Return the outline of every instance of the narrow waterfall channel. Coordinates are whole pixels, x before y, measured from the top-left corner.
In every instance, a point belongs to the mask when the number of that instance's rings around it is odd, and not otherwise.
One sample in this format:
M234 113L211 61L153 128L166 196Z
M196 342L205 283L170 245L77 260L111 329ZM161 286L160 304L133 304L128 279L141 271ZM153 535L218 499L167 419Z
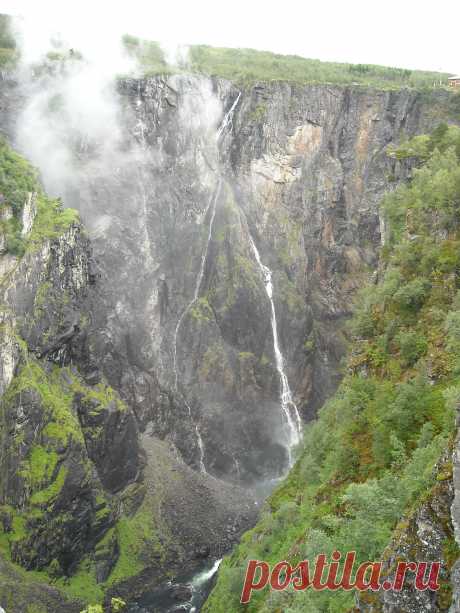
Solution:
M217 184L215 189L210 199L204 215L205 220L211 210L206 244L201 257L200 269L196 280L194 294L192 299L187 305L180 316L176 325L173 338L173 357L174 389L178 393L179 376L177 362L177 346L178 336L182 325L188 313L199 297L205 269L210 243L212 239L212 235L217 205L222 186L222 178L218 173ZM200 453L200 471L207 474L205 463L205 450L203 440L200 432L198 423L193 417L191 408L183 394L181 394L188 411L189 416L194 426L197 441L197 445ZM219 140L225 132L231 128L233 116L241 95L240 91L237 97L229 110L225 115L221 123L216 132L216 139L219 148Z
M280 347L275 306L273 296L273 291L272 272L261 260L260 254L250 233L249 234L249 241L264 281L265 289L271 305L271 321L275 359L276 365L280 380L280 402L286 426L286 448L288 452L289 464L289 468L293 466L292 452L292 448L300 442L302 432L300 415L296 405L293 399L287 376L284 367L284 359Z
M239 101L241 97L241 91L236 98L228 112L226 114L217 131L217 137L218 139L227 131L232 127L233 116Z
M271 305L271 320L274 350L276 365L280 380L280 403L286 426L286 448L288 453L289 465L289 469L293 466L292 448L300 442L302 433L302 423L298 409L294 401L287 376L285 372L284 362L284 358L280 348L276 313L273 296L273 291L272 272L262 261L258 250L251 234L248 232L251 247L263 278L265 289ZM240 91L217 132L219 138L233 126L233 116L241 96Z
M179 392L178 386L179 380L177 361L177 343L179 332L185 318L192 307L198 299L204 273L209 247L212 237L212 233L218 199L220 194L222 182L219 176L216 188L210 199L206 209L204 218L206 218L211 207L210 219L206 244L201 257L201 263L199 273L196 280L195 288L193 298L187 305L179 318L175 328L173 340L173 359L174 387L176 392ZM200 472L207 473L204 461L205 452L203 442L198 424L193 417L191 408L183 394L180 393L187 408L190 419L194 426L197 440L197 444L200 454Z

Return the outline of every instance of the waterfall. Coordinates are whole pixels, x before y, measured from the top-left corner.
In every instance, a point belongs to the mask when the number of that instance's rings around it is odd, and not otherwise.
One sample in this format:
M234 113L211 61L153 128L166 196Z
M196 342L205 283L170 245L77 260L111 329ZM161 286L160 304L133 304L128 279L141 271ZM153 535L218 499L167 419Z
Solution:
M141 85L139 80L138 82L137 92L136 107L137 107L136 111L137 121L135 127L135 133L139 138L141 144L141 148L145 150L146 148L146 144L145 133L147 129L147 126L145 122L145 110L142 104Z
M194 294L192 299L186 306L178 320L174 333L173 342L173 359L174 387L177 392L178 390L177 345L178 335L183 322L189 311L198 299L201 286L204 274L208 251L211 240L218 199L220 194L222 181L219 178L216 188L210 200L205 212L205 218L209 211L210 207L212 207L206 244L201 257L201 261L199 273L196 280ZM194 426L196 435L198 448L200 452L200 472L207 473L204 462L204 446L198 424L193 419L191 408L182 393L184 402L188 410L189 416Z
M223 133L232 127L233 123L233 116L237 105L239 101L241 96L241 91L236 98L231 107L224 117L222 122L217 130L217 138L219 139Z
M193 578L191 584L193 589L196 589L210 580L214 576L218 569L223 559L219 559L214 562L212 567L210 569L202 571Z
M217 572L222 561L222 559L219 559L214 562L212 567L210 569L201 571L201 572L194 576L191 582L192 596L192 600L191 602L192 606L190 609L190 613L198 613L198 609L194 602L196 595L199 595L206 586L212 579Z
M204 463L204 459L205 453L204 446L200 431L197 423L195 423L195 431L197 439L198 446L200 454L200 461L199 459L200 467L200 471L203 473L207 473L206 468Z
M291 449L300 442L301 436L301 419L296 405L293 399L287 376L284 369L284 359L280 348L275 307L273 297L273 291L272 272L267 266L263 264L258 250L250 233L249 234L249 240L257 263L262 274L266 292L270 302L271 308L271 320L274 350L276 365L280 380L280 397L281 407L287 429L287 447L289 459L289 466L292 467L292 456Z
M175 388L177 391L178 383L177 356L177 340L179 331L186 316L191 308L198 299L204 273L210 242L211 242L213 226L216 212L217 201L220 194L222 180L219 178L217 186L209 201L208 205L205 212L204 218L206 218L210 208L212 208L206 245L201 257L200 270L196 280L194 294L192 299L187 305L180 316L175 328L173 344L173 368L175 379Z
M210 243L211 242L213 226L216 213L217 200L220 194L222 181L219 177L217 186L213 200L213 203L206 245L202 255L200 269L195 288L195 292L194 297L192 304L198 299L201 286L204 274L205 267Z
M177 347L178 336L183 322L189 311L198 299L203 279L210 243L212 238L212 234L218 200L222 185L222 177L218 176L217 186L209 201L208 205L205 212L204 219L206 218L211 207L211 213L206 244L201 257L200 269L196 280L194 293L192 299L186 306L179 318L174 331L173 342L173 361L174 383L174 389L178 392L178 386ZM204 461L205 453L204 445L198 424L193 418L191 408L183 394L181 394L188 411L189 417L194 426L197 441L197 445L200 453L200 472L207 473ZM220 125L217 130L217 141L232 125L233 116L237 105L241 96L240 92L229 110L225 115Z

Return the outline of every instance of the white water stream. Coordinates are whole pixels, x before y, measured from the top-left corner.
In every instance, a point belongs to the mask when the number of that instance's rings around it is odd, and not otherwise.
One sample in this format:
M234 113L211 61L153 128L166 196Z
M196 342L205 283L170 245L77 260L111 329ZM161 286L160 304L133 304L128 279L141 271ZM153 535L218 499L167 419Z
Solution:
M178 392L179 376L177 365L177 338L183 322L187 314L198 299L203 278L205 266L212 235L212 230L216 213L216 208L222 183L220 178L216 189L210 200L205 213L205 219L209 211L209 208L212 204L212 209L206 245L201 257L201 262L200 271L196 280L195 289L192 300L186 306L178 320L174 331L173 350L174 389ZM181 395L187 408L189 417L194 426L197 443L200 454L200 471L203 473L207 472L204 460L204 448L203 439L197 422L193 419L192 410L183 394Z
M273 293L272 271L262 262L260 254L252 237L249 232L249 241L264 282L265 289L270 302L271 312L271 322L275 360L280 382L280 403L286 429L286 448L288 453L289 467L293 466L292 449L301 441L302 429L302 424L299 412L293 398L284 364L284 358L280 348L277 321ZM197 278L193 297L182 313L175 328L173 346L173 365L175 381L175 389L178 390L177 347L178 335L183 322L189 311L198 299L204 274L209 247L211 241L217 203L222 185L222 179L219 175L216 189L208 204L205 214L206 219L211 206L212 208L206 245L202 255L200 269ZM216 132L218 141L233 126L233 116L241 96L241 91L224 117ZM194 422L197 441L200 452L200 468L202 472L206 472L204 461L205 452L202 438L199 429L198 424ZM184 399L190 418L193 422L191 408Z
M193 601L193 593L200 592L202 587L206 585L213 577L217 572L222 561L222 559L217 559L214 563L210 569L204 570L194 576L191 582L192 594L192 603ZM197 608L193 605L189 613L197 613Z
M178 335L183 322L189 311L198 299L204 273L209 247L211 240L214 221L216 212L217 203L220 193L222 180L219 178L217 186L210 200L205 212L205 219L209 211L209 208L212 206L211 214L206 245L201 258L200 270L196 280L194 294L192 300L187 304L178 321L174 332L173 345L173 365L175 390L178 391L177 345ZM204 461L205 451L203 441L198 424L193 418L191 408L183 394L181 394L188 411L189 417L194 426L197 441L197 445L200 453L199 463L201 473L207 473Z
M177 343L179 332L184 321L189 311L199 298L200 291L202 283L210 244L212 238L212 234L218 199L220 195L222 184L222 179L219 175L217 185L204 214L204 220L208 215L209 209L212 207L208 230L207 241L201 257L201 261L199 273L196 280L194 294L192 299L186 306L179 318L175 328L173 339L173 361L174 383L175 390L178 391ZM188 410L189 416L194 426L197 440L197 444L200 452L200 472L207 473L204 461L205 451L203 441L198 424L193 418L191 408L182 394L184 402ZM229 110L225 115L216 133L216 141L231 127L234 113L239 100L241 96L240 92Z
M217 186L209 202L204 215L204 219L206 218L210 208L212 205L212 211L210 219L207 240L205 248L202 254L201 261L200 270L196 280L194 293L193 297L183 311L176 325L173 340L173 368L175 380L175 388L177 391L178 385L177 352L177 340L179 332L183 322L189 311L198 299L203 277L210 243L212 236L212 232L216 211L217 201L220 194L222 180L219 178Z
M280 348L275 306L273 296L273 291L272 272L261 260L260 254L250 233L249 234L249 241L264 281L265 289L271 305L271 320L274 350L276 365L280 380L280 397L281 407L285 421L287 433L286 447L288 451L289 465L291 468L293 463L292 456L292 448L300 442L301 436L301 420L299 412L293 399L287 376L284 369L284 359Z
M224 117L222 122L217 130L217 138L219 139L223 133L232 127L233 123L233 116L241 96L241 92L240 91L237 97L229 110Z

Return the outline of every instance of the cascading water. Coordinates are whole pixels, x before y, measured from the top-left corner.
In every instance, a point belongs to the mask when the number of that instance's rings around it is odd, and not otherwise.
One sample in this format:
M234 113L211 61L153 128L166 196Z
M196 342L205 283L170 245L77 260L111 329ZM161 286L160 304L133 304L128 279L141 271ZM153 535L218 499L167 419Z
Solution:
M264 282L266 292L270 302L271 308L271 320L274 350L276 365L280 380L280 395L281 407L285 421L287 433L286 447L288 452L289 462L289 467L292 467L292 448L300 442L301 436L301 421L299 412L293 399L287 376L284 369L284 359L280 348L275 307L273 297L273 291L272 272L261 260L260 254L250 233L249 234L249 240L257 263L261 271Z
M273 292L272 271L262 263L259 252L250 233L249 234L250 244L254 254L257 263L261 271L267 295L269 299L271 307L271 321L276 365L280 380L280 397L281 407L285 421L286 427L286 445L289 461L289 467L292 467L292 448L300 442L301 436L301 420L299 412L293 399L287 376L284 369L284 359L280 348L275 307L273 297ZM218 138L221 138L225 131L229 130L233 124L233 116L241 96L240 92L229 110L217 132Z
M219 139L223 133L232 127L233 116L241 96L241 92L239 92L237 97L233 103L231 107L224 117L222 122L217 131L217 138Z
M210 207L212 208L206 245L201 258L200 270L196 281L194 293L192 300L187 305L183 311L176 325L173 343L173 368L175 380L175 388L177 391L178 385L177 354L177 340L179 331L185 318L189 311L198 299L203 277L210 243L212 236L212 231L215 217L217 201L220 194L221 186L221 179L219 179L217 186L209 202L205 212L204 218L207 217Z
M173 345L173 358L174 386L176 391L178 391L177 345L178 335L183 322L187 314L198 299L203 277L211 239L217 204L221 188L221 179L219 178L215 191L210 200L205 212L205 219L211 206L212 208L206 245L202 255L200 269L195 286L194 295L191 301L187 304L178 321L174 332ZM197 444L200 454L200 471L206 473L204 458L205 452L202 438L198 424L193 418L191 408L182 393L181 394L188 411L189 416L194 426L197 440Z
M201 594L203 588L207 586L211 581L217 572L222 561L222 558L215 561L210 569L202 571L193 578L191 582L192 596L190 613L197 613L196 600L197 600L196 596Z
M217 205L222 185L222 179L219 175L215 190L210 200L205 212L204 219L207 217L210 207L212 207L206 244L202 255L199 273L197 277L193 298L187 305L179 318L175 328L173 340L173 357L174 389L178 391L177 345L178 335L183 322L189 311L196 302L198 300L203 278L210 244L212 238L212 234ZM207 473L204 461L205 453L204 445L198 424L193 418L191 408L182 393L184 402L188 410L189 416L194 426L197 440L197 444L200 454L200 469L202 473ZM233 116L241 95L240 91L237 97L229 110L225 115L216 133L216 139L218 143L221 137L232 125Z
M152 590L144 594L138 603L133 603L128 606L127 612L132 613L147 613L151 611L166 613L171 613L181 611L186 611L190 613L198 613L211 589L213 581L222 561L221 559L214 560L210 567L208 562L205 568L197 572L196 570L178 576L173 580L159 586L155 586Z

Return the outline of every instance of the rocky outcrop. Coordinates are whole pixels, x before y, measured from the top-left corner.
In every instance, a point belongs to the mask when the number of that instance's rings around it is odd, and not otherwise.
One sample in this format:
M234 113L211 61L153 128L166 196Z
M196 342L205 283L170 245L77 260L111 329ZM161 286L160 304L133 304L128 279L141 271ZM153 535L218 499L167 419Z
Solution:
M425 579L427 581L432 562L440 563L439 590L429 590L421 591L415 589L415 574L408 570L400 591L395 590L358 593L356 610L365 613L388 613L453 612L458 610L455 602L458 585L457 571L459 550L455 538L450 511L454 495L451 454L447 452L436 468L437 483L421 506L400 522L396 529L392 541L385 550L382 557L383 563L381 577L382 584L387 579L393 583L398 562L426 562L428 566Z
M33 610L30 606L40 607L45 611L53 612L58 611L64 613L80 613L84 606L82 601L67 599L56 589L41 582L30 579L7 562L0 557L0 573L1 581L0 602L5 611L22 612Z
M1 472L0 485L1 528L7 548L1 553L26 569L45 569L55 578L73 573L82 557L97 550L97 544L115 523L120 512L119 503L111 494L124 488L139 476L140 460L135 419L115 393L102 383L90 386L85 383L84 376L95 369L87 350L88 300L92 290L91 255L88 239L78 223L73 223L58 237L44 240L36 247L33 243L22 258L11 258L8 272L2 277L1 296L1 383L0 428L2 446L0 457ZM88 435L78 407L84 402L92 403L93 413L109 413L109 419ZM11 611L22 610L10 604L9 590L10 582L2 574L0 599ZM45 603L52 600L52 591L44 589L37 601ZM96 433L103 442L93 456L91 446ZM117 558L116 551L110 551L106 561L112 568ZM7 575L14 574L5 560L3 564ZM107 446L113 451L105 457L101 455ZM116 487L110 481L112 474L117 474ZM30 593L41 591L30 584Z
M53 227L53 214L61 215L49 205L49 210L40 209L37 225L23 257L5 254L0 263L4 264L1 288L0 434L2 445L0 456L0 558L0 603L13 612L21 612L30 593L47 610L57 610L59 605L49 605L55 595L64 610L81 610L82 604L73 604L59 592L27 582L16 605L11 604L11 586L18 571L9 561L26 569L43 571L50 581L58 581L61 588L66 586L74 575L84 573L103 592L131 594L154 581L165 581L169 573L197 567L204 558L221 556L253 521L258 506L248 493L196 472L177 458L177 449L166 444L162 447L150 431L140 446L138 419L107 381L99 362L98 341L91 331L104 299L88 237L79 222L71 222L66 229ZM84 586L76 589L84 601L92 597ZM31 211L32 196L27 202Z

